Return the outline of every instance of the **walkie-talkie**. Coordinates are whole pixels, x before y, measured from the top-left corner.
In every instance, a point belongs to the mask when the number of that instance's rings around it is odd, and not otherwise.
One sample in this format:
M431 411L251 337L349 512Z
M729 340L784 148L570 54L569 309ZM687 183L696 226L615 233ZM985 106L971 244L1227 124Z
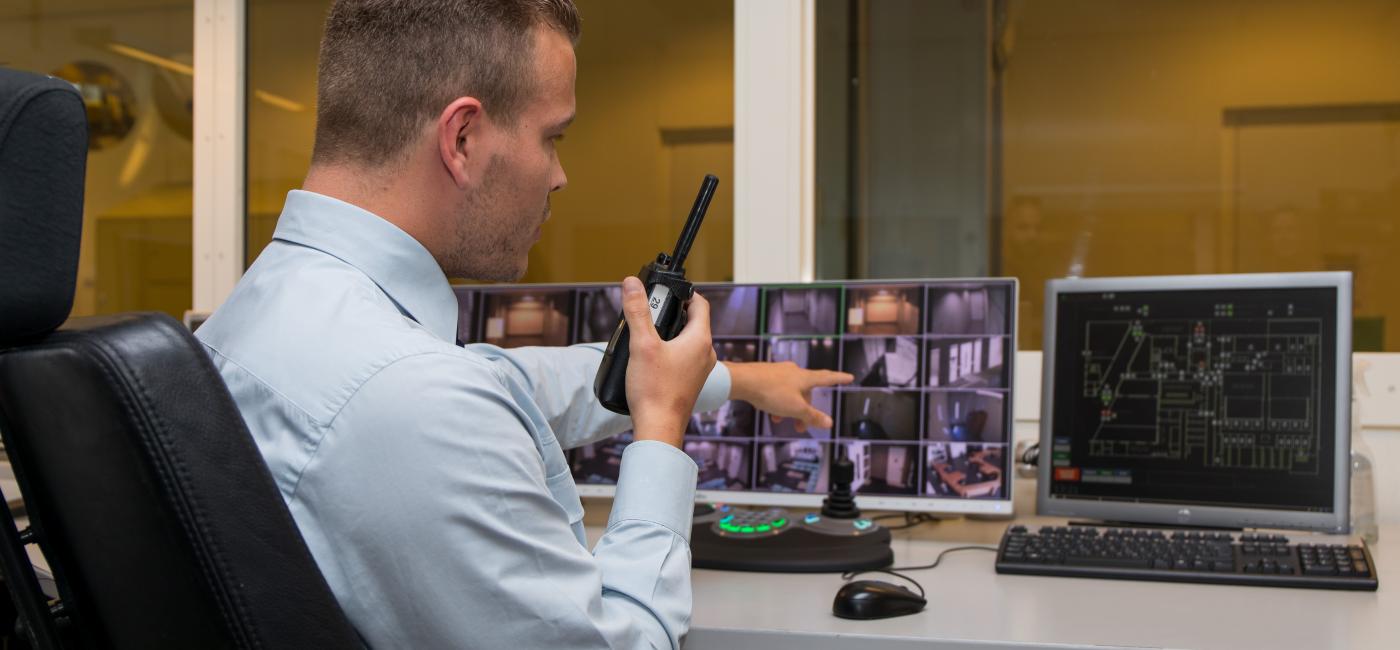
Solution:
M638 275L647 292L652 320L661 339L670 340L680 333L686 321L687 305L693 294L693 285L685 279L683 266L719 181L714 175L706 175L672 254L659 253L656 260L643 266ZM630 413L627 401L625 380L630 351L630 339L625 314L619 316L619 324L610 340L595 378L594 391L601 404L611 411L625 415Z

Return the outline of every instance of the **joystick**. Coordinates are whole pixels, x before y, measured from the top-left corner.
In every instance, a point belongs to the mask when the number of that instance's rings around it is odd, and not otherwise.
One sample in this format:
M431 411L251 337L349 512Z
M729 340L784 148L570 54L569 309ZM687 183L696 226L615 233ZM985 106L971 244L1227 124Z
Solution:
M847 456L844 447L837 445L838 457L831 467L829 492L822 505L821 512L823 516L838 519L857 519L860 515L860 511L855 502L854 494L851 489L851 484L854 479L854 465Z

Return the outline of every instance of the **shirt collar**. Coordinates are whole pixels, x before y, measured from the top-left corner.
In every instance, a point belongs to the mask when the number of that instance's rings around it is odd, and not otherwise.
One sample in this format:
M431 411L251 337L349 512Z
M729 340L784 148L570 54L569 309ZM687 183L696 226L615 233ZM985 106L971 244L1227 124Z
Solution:
M327 253L362 271L394 301L401 311L441 339L451 343L455 341L458 313L457 300L448 280L434 258L418 241L395 225L372 213L356 206L327 196L303 190L291 190L274 233L274 239L302 245Z

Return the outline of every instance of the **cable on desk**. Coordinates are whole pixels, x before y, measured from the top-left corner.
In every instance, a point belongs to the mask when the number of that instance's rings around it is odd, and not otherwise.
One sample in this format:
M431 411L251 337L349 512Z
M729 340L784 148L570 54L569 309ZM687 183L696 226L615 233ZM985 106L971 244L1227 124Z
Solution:
M968 545L949 548L940 552L932 563L925 565L898 567L892 567L888 569L877 569L857 571L849 571L842 574L842 580L849 581L859 575L870 573L882 573L895 576L911 583L918 588L921 597L925 597L924 589L918 581L900 572L905 571L923 570L936 568L947 554L962 551L976 550L997 552L999 547L990 546Z

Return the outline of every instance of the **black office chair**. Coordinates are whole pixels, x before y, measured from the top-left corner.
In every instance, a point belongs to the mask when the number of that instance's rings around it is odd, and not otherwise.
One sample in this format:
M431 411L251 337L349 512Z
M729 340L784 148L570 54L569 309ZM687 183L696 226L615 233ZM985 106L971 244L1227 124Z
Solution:
M227 390L201 346L178 322L160 313L72 319L61 325L72 305L79 247L87 140L84 104L71 85L55 79L0 68L0 433L25 501L30 528L20 533L8 511L0 520L4 577L27 641L36 648L354 648L363 646L319 572ZM51 567L59 598L55 602L43 595L23 545L36 542Z

